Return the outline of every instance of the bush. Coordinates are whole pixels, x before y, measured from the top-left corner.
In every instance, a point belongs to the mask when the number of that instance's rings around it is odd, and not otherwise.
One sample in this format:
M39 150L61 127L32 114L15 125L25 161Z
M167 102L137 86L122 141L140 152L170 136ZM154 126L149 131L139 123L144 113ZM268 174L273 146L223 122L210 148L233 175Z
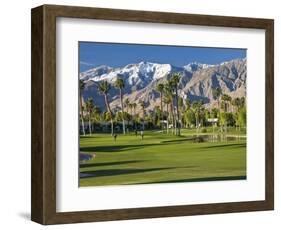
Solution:
M205 142L205 140L203 136L197 136L199 137L195 137L193 141L196 143L200 143Z
M200 131L203 133L207 133L207 130L208 129L204 128Z

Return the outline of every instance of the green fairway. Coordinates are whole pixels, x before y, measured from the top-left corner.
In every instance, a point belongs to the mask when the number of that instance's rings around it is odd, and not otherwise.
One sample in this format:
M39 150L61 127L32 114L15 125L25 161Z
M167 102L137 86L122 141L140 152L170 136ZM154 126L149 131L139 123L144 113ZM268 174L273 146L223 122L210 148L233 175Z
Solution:
M115 143L113 137L109 134L94 134L91 136L80 136L80 152L94 156L91 160L80 163L80 186L115 185L172 182L205 181L216 180L223 180L246 179L246 139L228 141L195 143L191 139L192 132L187 131L183 131L183 136L179 137L172 135L162 134L156 131L145 131L144 140L139 136L136 137L133 133L125 135L119 134Z

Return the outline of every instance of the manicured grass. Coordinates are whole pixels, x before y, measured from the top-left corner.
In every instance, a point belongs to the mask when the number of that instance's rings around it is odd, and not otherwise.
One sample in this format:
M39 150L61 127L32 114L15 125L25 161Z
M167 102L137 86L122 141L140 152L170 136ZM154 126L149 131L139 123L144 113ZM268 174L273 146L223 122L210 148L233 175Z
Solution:
M93 134L92 136L80 137L80 152L88 154L94 154L94 158L86 162L80 163L80 186L114 185L151 183L174 182L221 180L246 179L246 140L218 142L211 142L195 143L191 140L189 135L178 137L157 132L145 131L144 141L138 136L131 134L124 135L119 134L115 143L113 137L109 134Z

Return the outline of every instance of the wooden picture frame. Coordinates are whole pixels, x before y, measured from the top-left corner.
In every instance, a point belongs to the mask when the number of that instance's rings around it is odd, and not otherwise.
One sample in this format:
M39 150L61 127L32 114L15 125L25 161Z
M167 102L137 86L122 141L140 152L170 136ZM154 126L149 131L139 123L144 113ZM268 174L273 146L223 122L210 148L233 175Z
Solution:
M58 224L84 222L164 217L238 212L267 210L273 210L274 206L274 72L274 21L269 19L247 18L201 15L121 10L111 9L50 5L45 5L32 9L32 123L32 190L31 220L43 224ZM264 29L266 36L265 53L266 99L265 103L266 113L266 124L265 175L266 179L265 186L265 200L261 201L238 202L156 207L103 210L94 211L56 212L56 21L56 17L63 17L140 22L211 26Z

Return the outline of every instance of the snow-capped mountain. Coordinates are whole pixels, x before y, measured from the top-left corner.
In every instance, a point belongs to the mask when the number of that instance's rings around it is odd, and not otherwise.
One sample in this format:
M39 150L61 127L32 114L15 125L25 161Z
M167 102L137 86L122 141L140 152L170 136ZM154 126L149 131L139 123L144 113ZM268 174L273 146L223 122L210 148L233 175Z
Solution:
M184 68L175 67L169 64L161 64L146 62L141 62L137 64L129 64L122 68L113 68L106 66L102 66L80 73L80 79L86 82L91 81L98 82L104 80L108 81L110 83L114 83L117 78L121 78L125 81L125 85L129 88L134 86L136 89L140 89L146 87L150 82L155 81L164 77L171 73L178 71L184 71Z
M192 62L184 66L184 70L185 69L188 71L192 72L203 69L214 66L212 65L199 63L197 62Z
M134 64L129 64L122 68L114 68L107 66L100 66L80 73L80 79L85 82L85 88L83 91L84 98L93 97L96 103L103 109L104 105L103 97L98 93L97 84L104 79L113 85L117 78L121 78L125 81L124 96L124 100L127 98L134 103L144 99L147 109L151 109L160 103L160 95L155 89L160 82L164 83L174 73L179 73L181 76L179 87L179 95L185 99L188 98L192 100L202 100L206 103L212 103L214 99L212 95L212 88L220 87L223 93L227 93L234 97L246 96L246 59L236 59L231 61L225 62L218 65L211 65L193 62L181 67L177 67L170 64L163 64L146 62L142 62ZM119 107L118 92L113 86L109 93L112 109Z

